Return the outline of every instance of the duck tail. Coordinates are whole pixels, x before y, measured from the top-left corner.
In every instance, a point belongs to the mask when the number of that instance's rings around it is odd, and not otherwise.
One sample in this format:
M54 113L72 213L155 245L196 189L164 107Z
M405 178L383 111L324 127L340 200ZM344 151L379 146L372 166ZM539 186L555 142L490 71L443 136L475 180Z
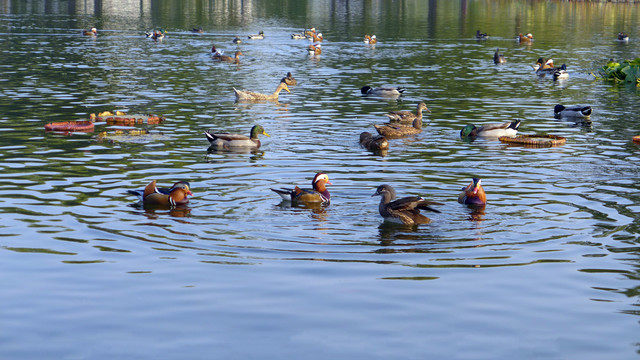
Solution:
M204 133L208 141L211 142L215 141L218 138L213 134L208 131L210 130L205 130Z
M590 116L592 112L592 107L590 106L584 106L581 111L584 116Z
M286 200L291 201L293 197L293 194L291 190L287 189L276 189L272 188L270 189L279 195L280 195L283 200Z
M405 87L399 87L398 86L397 91L402 94L406 89Z
M515 129L513 130L518 130L519 127L521 123L521 120L516 120L512 122L511 123L508 128Z

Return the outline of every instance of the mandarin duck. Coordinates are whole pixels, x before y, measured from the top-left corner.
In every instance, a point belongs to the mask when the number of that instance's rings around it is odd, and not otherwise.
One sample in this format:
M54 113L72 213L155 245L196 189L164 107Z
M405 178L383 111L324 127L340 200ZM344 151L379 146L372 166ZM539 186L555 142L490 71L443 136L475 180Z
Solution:
M200 28L192 28L191 32L194 33L204 33L204 31L202 27L198 27Z
M256 125L251 128L249 136L239 134L225 133L215 133L208 130L204 132L207 139L211 143L210 149L223 150L242 148L257 149L262 145L257 135L271 136L266 133L262 126Z
M369 86L365 86L361 88L361 94L365 96L393 97L397 97L402 95L402 94L406 89L403 87L389 86L385 86L373 88Z
M314 176L312 183L312 189L301 189L297 186L293 189L270 189L280 195L284 201L290 201L293 203L320 203L327 206L330 202L330 194L325 185L332 185L327 174L320 172Z
M521 121L522 120L517 120L510 122L486 124L482 126L476 127L475 125L471 124L466 125L460 132L460 136L463 138L471 137L472 138L476 137L495 138L505 136L513 137L517 134Z
M154 40L162 40L165 36L168 33L163 29L165 28L161 28L160 31L146 32L146 37L151 38Z
M324 41L323 40L323 36L322 33L314 33L316 32L312 33L309 39L311 41L315 43Z
M310 56L311 55L320 55L322 52L321 46L320 44L317 44L313 45L309 45L309 46L307 50Z
M489 37L487 33L481 33L480 29L479 31L478 29L476 32L476 39L479 40L485 40L489 38Z
M174 206L187 204L189 200L187 196L189 195L194 196L190 190L190 184L186 181L178 181L170 188L158 188L156 185L156 180L151 181L144 189L138 190L128 190L128 193L138 196L139 200L145 205L163 205Z
M252 34L248 35L248 39L256 40L263 39L264 39L264 33L265 32L261 31L257 34Z
M623 42L627 42L629 41L629 37L628 34L621 32L619 32L617 36L617 40Z
M592 106L583 106L579 105L571 106L564 106L559 104L554 107L554 113L555 117L570 117L585 118L589 118L592 112Z
M97 29L94 27L90 28L92 29L86 30L82 30L82 34L86 36L96 36L97 34Z
M530 33L526 33L528 34L524 35L521 33L520 32L516 38L517 42L523 44L530 44L533 40L533 35Z
M471 183L465 187L463 187L461 192L458 198L458 202L462 204L474 205L478 206L482 206L486 205L486 195L481 185L481 178L473 178Z
M422 118L415 118L413 122L412 126L403 125L399 123L389 123L382 125L373 125L377 132L381 135L387 138L400 138L405 136L419 134L422 130Z
M291 72L288 72L286 76L281 79L281 82L283 82L288 86L293 86L297 85L297 80L292 76Z
M234 88L233 89L236 97L236 101L245 101L249 102L254 101L277 101L279 96L280 91L284 90L290 93L287 84L281 81L273 94L266 94L258 93L246 90L238 90Z
M367 44L373 45L377 43L377 38L375 34L371 36L367 35L364 36L364 43Z
M396 196L395 190L390 185L384 184L378 187L376 191L372 196L381 196L381 200L379 204L379 214L387 221L408 225L428 224L431 220L427 217L421 214L419 210L426 210L438 213L441 212L429 206L432 205L443 205L440 203L428 201L421 197L417 196L409 196L394 200Z
M316 35L316 29L313 27L311 28L310 29L305 31L305 36L310 37L312 37L315 33Z
M386 114L390 121L395 122L408 123L412 123L416 119L422 119L423 113L422 115L423 110L430 112L425 103L421 102L417 104L416 110L416 114L410 111L403 110L397 111L392 111Z
M499 48L497 48L494 54L493 61L494 59L494 64L503 64L507 62L504 56L504 55L499 53Z
M371 133L367 132L362 132L360 135L359 144L370 151L377 152L387 150L389 149L389 144L387 139L383 135L378 135L374 137Z
M214 54L214 59L230 63L236 64L240 64L240 59L239 57L245 55L240 51L236 51L234 57L233 57L226 55L221 55L215 56Z
M223 52L219 50L213 45L211 49L211 51L212 57L216 58L220 57L223 53Z

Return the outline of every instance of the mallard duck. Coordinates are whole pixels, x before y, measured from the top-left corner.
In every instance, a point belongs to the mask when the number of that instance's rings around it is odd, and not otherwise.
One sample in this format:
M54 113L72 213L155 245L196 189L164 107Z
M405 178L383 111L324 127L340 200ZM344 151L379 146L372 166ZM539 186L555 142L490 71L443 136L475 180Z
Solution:
M369 44L373 45L377 43L377 38L375 34L371 36L367 35L364 36L364 42L365 44Z
M270 189L280 195L284 201L290 201L293 203L320 203L327 206L330 202L330 194L325 185L332 185L327 174L320 172L314 176L312 183L312 189L302 189L297 186L293 189Z
M621 32L619 32L617 36L617 40L623 42L627 42L629 41L629 37L628 34Z
M214 56L214 59L226 62L238 64L240 63L239 58L239 56L244 55L241 51L236 51L235 54L235 56L233 57L226 55L222 55Z
M295 40L299 40L306 39L307 36L303 33L295 33L291 34L291 38Z
M170 188L157 188L155 179L142 190L128 190L128 193L138 196L139 200L146 205L163 205L170 206L183 205L189 203L188 195L194 196L190 190L190 184L186 181L178 181Z
M365 86L361 88L361 94L368 96L392 97L401 96L406 89L404 87L390 86L385 86L373 88L369 86Z
M521 33L520 32L516 38L517 42L523 44L523 43L530 44L533 40L533 35L530 33L526 33L528 34L524 35Z
M257 34L254 34L248 35L248 39L256 40L259 39L264 39L264 33L265 32L261 31Z
M465 126L460 132L460 136L463 138L470 137L476 137L495 138L499 137L506 136L512 137L516 135L520 125L521 120L516 120L511 122L509 121L502 123L485 124L485 125L478 127L474 125L470 124Z
M556 105L554 108L554 115L559 118L560 117L570 117L585 118L589 118L592 112L592 106L579 106L581 105L570 106Z
M562 64L560 68L556 68L555 71L552 72L552 76L554 81L561 80L569 78L569 74L566 69L567 68L566 64Z
M392 122L411 123L416 119L422 119L423 114L423 110L430 112L425 103L420 101L417 105L416 113L404 110L398 111L392 111L386 114L386 115Z
M237 35L232 41L233 43L238 44L242 43L242 41Z
M489 38L489 37L487 33L481 33L480 29L479 31L478 29L476 32L476 39L479 40L485 40Z
M419 134L422 130L422 118L415 118L413 122L412 126L403 125L398 123L390 123L382 125L373 125L379 134L387 138L398 138L410 135Z
M390 185L384 184L378 187L376 191L372 196L381 196L381 200L379 204L379 212L385 221L395 222L406 225L413 225L426 224L432 221L427 217L421 214L419 210L426 210L438 213L441 212L429 206L432 205L443 205L440 203L428 201L421 197L417 196L410 196L401 198L393 201L396 197L396 192Z
M374 137L371 133L367 132L362 132L359 139L360 145L371 151L380 151L389 149L389 145L388 141L384 136L378 135Z
M266 133L262 126L256 125L251 128L249 136L239 134L225 133L214 133L208 130L204 132L207 139L210 143L212 148L218 150L226 150L236 148L245 148L258 149L261 145L258 135L271 136Z
M261 101L265 100L272 101L277 101L280 91L284 90L290 93L287 84L281 81L273 94L263 94L245 90L238 90L234 88L233 89L235 93L236 97L236 101Z
M90 28L92 29L86 30L82 30L82 34L86 36L96 36L97 34L97 29L94 27Z
M286 76L281 79L281 82L283 82L289 86L293 86L297 85L297 80L292 76L291 72L288 72Z
M321 46L320 44L317 44L313 45L309 45L308 50L309 55L319 55L322 53Z
M202 27L198 27L200 28L194 28L190 31L193 33L204 33L204 31Z
M478 206L482 206L486 205L486 195L484 190L481 185L481 179L477 178L473 178L471 183L467 186L462 188L462 192L460 194L458 198L458 202L462 204L474 205Z
M507 62L504 56L504 55L499 53L499 48L497 48L494 54L493 61L494 59L494 64L503 64Z

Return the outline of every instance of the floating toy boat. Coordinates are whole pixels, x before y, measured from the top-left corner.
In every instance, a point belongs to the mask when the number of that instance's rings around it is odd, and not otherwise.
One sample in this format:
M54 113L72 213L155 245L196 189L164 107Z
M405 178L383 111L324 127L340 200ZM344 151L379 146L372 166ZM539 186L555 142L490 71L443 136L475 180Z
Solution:
M62 122L55 122L44 125L46 131L74 132L90 132L94 131L94 123L91 121L66 121Z

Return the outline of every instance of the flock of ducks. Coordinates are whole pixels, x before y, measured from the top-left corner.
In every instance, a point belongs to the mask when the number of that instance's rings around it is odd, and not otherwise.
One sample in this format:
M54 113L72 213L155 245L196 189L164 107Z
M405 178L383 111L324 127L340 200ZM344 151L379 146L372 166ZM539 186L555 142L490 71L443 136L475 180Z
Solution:
M430 112L425 102L418 102L415 112L404 110L387 112L388 123L374 126L378 136L366 131L361 133L359 141L364 148L375 152L387 150L389 146L389 140L417 134L422 131L423 112ZM395 190L387 183L378 187L372 196L380 196L379 213L386 220L406 225L416 225L429 223L430 219L419 212L422 211L440 212L433 205L444 205L416 196L408 196L397 199ZM178 181L169 188L157 187L155 179L143 189L127 191L137 196L144 205L173 206L185 205L189 201L188 196L193 196L188 181ZM290 188L271 189L285 200L295 204L315 204L326 205L330 203L331 196L326 186L331 184L327 173L319 172L312 179L311 188L303 189L297 186ZM248 135L215 132L208 130L203 133L210 144L210 150L249 150L258 149L261 145L259 135L270 136L261 125L254 125ZM494 124L486 124L479 126L468 124L460 132L461 138L495 138L503 136L516 136L521 123L520 119ZM282 79L273 93L265 94L233 88L237 101L255 102L260 101L277 101L282 89L290 93L289 86L297 86L297 81L289 71ZM476 207L483 207L486 203L486 194L481 185L481 179L473 178L470 184L463 188L458 197L458 202ZM551 76L555 80L568 78L565 64L558 68L554 67L552 59L539 58L534 66L535 73L540 76ZM592 112L591 106L573 106L555 105L554 112L555 117L589 118ZM377 87L365 86L360 89L363 96L372 96L394 98L401 96L406 89L402 87L390 86ZM322 34L312 28L301 33L290 34L293 40L307 39L313 42L308 48L309 55L321 54ZM224 55L213 46L211 50L212 58L224 62L239 64L241 51L236 51L233 57ZM147 32L146 36L155 40L160 40L168 34L163 28L158 31ZM516 40L520 43L530 43L534 40L532 34L518 34ZM507 61L497 48L493 59L495 64L503 64ZM377 44L376 35L364 35L365 44ZM257 40L265 39L264 31L257 34L248 35L248 39ZM487 40L489 35L477 29L476 40ZM85 36L97 36L96 27L82 32ZM619 41L628 41L629 36L621 32L617 35ZM202 27L192 29L192 33L203 33ZM241 43L240 37L234 37L233 42L237 44Z

